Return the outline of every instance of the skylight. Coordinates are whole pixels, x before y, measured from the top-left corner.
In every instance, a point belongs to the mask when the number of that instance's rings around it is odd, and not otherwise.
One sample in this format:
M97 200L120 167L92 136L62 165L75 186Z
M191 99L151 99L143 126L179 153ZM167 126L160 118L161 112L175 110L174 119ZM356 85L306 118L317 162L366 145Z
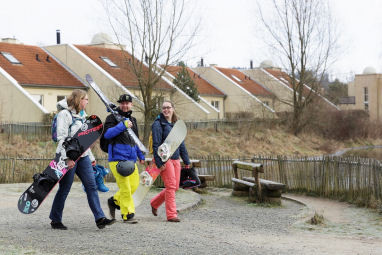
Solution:
M118 65L117 65L113 62L107 57L101 56L100 58L108 64L109 66L114 67L118 67Z
M241 82L241 80L237 77L235 75L231 75L233 78L239 82Z
M21 62L17 59L10 53L6 52L1 52L2 55L9 61L13 64L21 64Z

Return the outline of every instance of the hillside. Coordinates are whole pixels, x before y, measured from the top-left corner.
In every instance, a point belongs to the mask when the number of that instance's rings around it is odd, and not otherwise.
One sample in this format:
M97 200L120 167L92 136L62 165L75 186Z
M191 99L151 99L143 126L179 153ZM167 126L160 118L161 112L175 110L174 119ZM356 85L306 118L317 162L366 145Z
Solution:
M376 144L382 144L380 140L368 139L360 141L349 140L344 142L324 139L316 135L312 134L304 133L297 137L283 130L283 127L265 127L243 126L239 128L221 130L217 132L213 129L192 129L188 131L188 135L186 139L186 145L191 157L214 155L233 157L257 155L273 155L306 156L318 155L331 153L342 148L365 145ZM13 155L17 154L26 157L53 157L55 150L55 144L51 141L44 142L35 140L29 141L16 136L10 141L6 135L2 134L0 137L0 155ZM102 157L107 156L99 149L97 144L93 150L95 154Z

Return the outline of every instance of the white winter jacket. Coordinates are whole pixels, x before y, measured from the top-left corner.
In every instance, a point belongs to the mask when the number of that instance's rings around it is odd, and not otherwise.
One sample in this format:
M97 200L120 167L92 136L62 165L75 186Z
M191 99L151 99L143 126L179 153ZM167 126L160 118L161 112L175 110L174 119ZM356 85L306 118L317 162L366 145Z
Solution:
M70 115L66 99L63 99L57 103L57 109L59 112L57 116L57 135L58 145L55 153L61 153L63 160L67 158L65 150L62 145L66 137L74 135L79 129L82 125L86 118L86 112L81 116L74 111L76 110L71 110L72 116ZM89 148L81 157L89 156L89 157L92 162L96 159ZM69 135L69 128L72 123L71 129L71 133ZM66 108L68 110L62 110ZM73 121L74 118L74 123Z

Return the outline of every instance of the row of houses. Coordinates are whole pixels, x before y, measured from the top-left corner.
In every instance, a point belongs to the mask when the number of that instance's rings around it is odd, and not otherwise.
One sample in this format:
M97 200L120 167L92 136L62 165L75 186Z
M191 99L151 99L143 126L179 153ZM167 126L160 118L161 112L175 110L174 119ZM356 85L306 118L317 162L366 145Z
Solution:
M88 112L96 114L103 118L107 115L104 105L93 91L89 90L84 78L86 74L90 74L101 89L112 101L116 101L120 94L127 93L135 96L135 110L138 120L143 120L142 108L143 104L140 100L140 91L137 79L131 70L128 61L133 57L119 45L103 41L93 41L88 45L59 44L41 47L21 44L15 39L6 38L0 42L0 121L15 122L42 122L47 114L56 111L56 102L70 94L72 90L76 88L88 90L89 98ZM157 86L157 90L163 95L163 99L169 99L174 102L178 113L184 120L208 120L223 119L236 114L247 113L254 117L267 118L277 118L277 113L281 112L292 111L291 103L293 96L293 92L288 75L279 68L274 68L269 61L264 61L258 68L239 69L225 68L215 66L200 66L186 69L199 91L199 98L198 103L172 83L181 67L177 66L172 66L168 68ZM335 105L323 98L328 107L339 109Z

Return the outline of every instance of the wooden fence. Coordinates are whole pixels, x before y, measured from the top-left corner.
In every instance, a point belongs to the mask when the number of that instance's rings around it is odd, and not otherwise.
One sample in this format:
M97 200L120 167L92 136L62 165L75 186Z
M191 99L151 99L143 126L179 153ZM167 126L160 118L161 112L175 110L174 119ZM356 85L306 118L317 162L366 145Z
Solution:
M6 123L0 122L0 133L5 134L8 140L8 141L12 141L16 135L28 140L35 140L37 139L42 141L46 141L50 139L51 139L51 126L50 124L40 123Z
M216 156L209 156L196 158L200 160L202 166L198 170L200 174L215 175L215 181L210 182L208 186L225 187L232 187L231 177L233 177L232 166L232 161L237 160L261 163L264 165L264 173L259 176L261 178L284 183L289 191L306 192L325 197L333 198L356 203L363 205L367 205L374 202L378 204L382 201L382 167L380 162L376 160L353 157L344 158L338 157L306 158L289 158L280 156L274 157L257 156L249 158L234 159ZM43 171L51 159L42 157L40 158L23 158L4 156L0 156L0 183L32 182L32 174ZM100 165L108 166L107 158L97 159ZM114 181L112 174L106 176L106 181ZM242 177L249 174L244 171L239 173ZM157 185L161 186L164 184L159 181ZM143 168L141 165L140 169L142 172Z

